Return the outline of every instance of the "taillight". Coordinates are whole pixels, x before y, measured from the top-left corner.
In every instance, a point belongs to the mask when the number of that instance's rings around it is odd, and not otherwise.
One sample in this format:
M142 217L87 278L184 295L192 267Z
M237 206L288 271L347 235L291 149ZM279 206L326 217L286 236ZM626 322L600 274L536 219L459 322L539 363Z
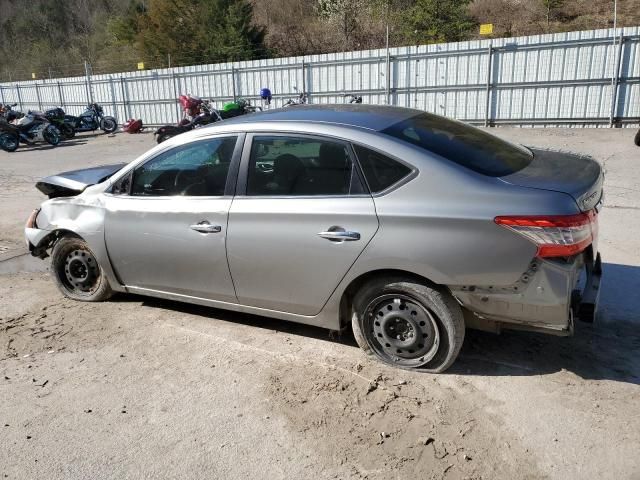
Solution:
M537 256L542 258L547 257L560 257L571 256L582 252L591 244L597 235L597 214L593 210L588 212L575 215L545 216L499 216L494 219L495 223L511 230L523 236L533 242L538 247Z

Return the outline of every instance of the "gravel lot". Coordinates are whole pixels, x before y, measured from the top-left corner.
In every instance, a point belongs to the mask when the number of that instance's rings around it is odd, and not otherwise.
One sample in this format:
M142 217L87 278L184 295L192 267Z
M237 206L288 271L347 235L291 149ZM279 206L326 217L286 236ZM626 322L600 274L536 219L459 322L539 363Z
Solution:
M351 336L333 337L324 330L257 317L123 294L103 304L84 304L63 299L50 280L45 263L25 256L22 226L30 211L44 199L33 186L38 177L81 167L131 160L154 144L151 135L82 136L55 149L41 147L0 154L0 460L1 479L218 478L456 479L571 478L640 479L640 194L640 148L633 146L634 129L493 129L498 135L530 145L588 153L606 165L606 206L601 216L600 250L606 263L599 319L594 326L578 324L575 337L562 338L522 332L506 332L499 336L469 330L459 362L445 375L405 373L364 359Z

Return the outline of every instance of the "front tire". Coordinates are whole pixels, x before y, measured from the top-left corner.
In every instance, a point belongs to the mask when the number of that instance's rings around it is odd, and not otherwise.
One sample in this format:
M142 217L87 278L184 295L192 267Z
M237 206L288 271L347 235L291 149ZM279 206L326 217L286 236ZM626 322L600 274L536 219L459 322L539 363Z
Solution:
M74 300L92 302L103 301L112 296L113 292L104 274L103 270L88 246L82 239L75 237L66 237L59 240L55 245L52 252L51 268L56 285L63 295Z
M19 139L17 136L6 133L2 133L0 136L0 148L5 151L9 152L13 152L18 149L19 145Z
M107 133L111 133L115 132L118 126L116 121L115 118L111 117L104 117L101 122L101 129Z
M387 276L370 281L361 288L354 297L352 311L352 326L356 342L368 354L376 357L383 362L397 367L439 373L445 371L456 359L464 341L465 327L462 310L451 294L445 289L416 282L403 277Z
M58 145L60 143L61 135L59 130L53 125L48 125L42 133L44 140L51 145L54 146Z

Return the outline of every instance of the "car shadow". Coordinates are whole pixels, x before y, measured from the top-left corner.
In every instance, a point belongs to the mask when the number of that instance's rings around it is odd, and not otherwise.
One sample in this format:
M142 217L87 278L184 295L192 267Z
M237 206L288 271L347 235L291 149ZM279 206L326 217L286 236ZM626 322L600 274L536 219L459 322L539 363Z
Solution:
M577 322L573 337L562 337L532 332L504 330L500 335L469 329L466 333L465 340L460 356L446 374L489 376L536 376L568 371L583 379L596 380L610 380L640 385L640 271L640 267L614 264L604 264L603 283L598 318L595 324ZM358 348L350 329L339 333L316 327L254 315L235 312L173 301L133 295L118 295L117 301L141 301L146 306L206 317L268 330L335 343Z

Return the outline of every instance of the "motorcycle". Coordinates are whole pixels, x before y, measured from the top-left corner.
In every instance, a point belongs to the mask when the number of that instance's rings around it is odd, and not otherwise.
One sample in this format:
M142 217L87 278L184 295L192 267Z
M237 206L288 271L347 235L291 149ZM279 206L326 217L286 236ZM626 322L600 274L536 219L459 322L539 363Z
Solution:
M308 103L308 97L306 93L304 92L300 92L297 98L298 99L290 99L282 106L287 107L299 105L303 105ZM294 86L294 90L296 90L297 92L297 90Z
M25 116L22 112L13 109L13 107L17 106L17 103L12 104L0 105L0 117L4 118L8 122L12 122Z
M358 96L351 94L346 94L347 93L343 94L344 99L345 98L349 98L349 103L361 104L362 102L362 96Z
M60 131L64 139L72 139L75 135L75 129L71 125L65 121L66 114L64 110L60 107L56 108L49 109L44 112L44 116L48 119L50 123L56 126Z
M185 103L181 102L185 111L185 117L180 121L178 125L167 125L160 127L155 133L157 143L161 143L174 136L212 123L237 116L262 110L261 107L252 106L249 101L243 99L225 104L222 110L218 110L213 107L210 101L200 99L197 97L189 97L198 99L198 113L193 116L190 115L196 113L193 109L191 104L188 104L188 111Z
M46 142L53 146L58 145L61 139L61 133L55 126L51 124L43 114L29 111L31 112L10 124L5 120L0 123L0 148L10 152L15 151L20 143L32 145L38 142Z
M111 116L104 116L102 107L96 103L88 104L87 110L79 116L65 115L64 122L68 124L73 128L75 132L82 132L93 131L100 129L108 133L112 133L117 129L118 125L116 119Z

